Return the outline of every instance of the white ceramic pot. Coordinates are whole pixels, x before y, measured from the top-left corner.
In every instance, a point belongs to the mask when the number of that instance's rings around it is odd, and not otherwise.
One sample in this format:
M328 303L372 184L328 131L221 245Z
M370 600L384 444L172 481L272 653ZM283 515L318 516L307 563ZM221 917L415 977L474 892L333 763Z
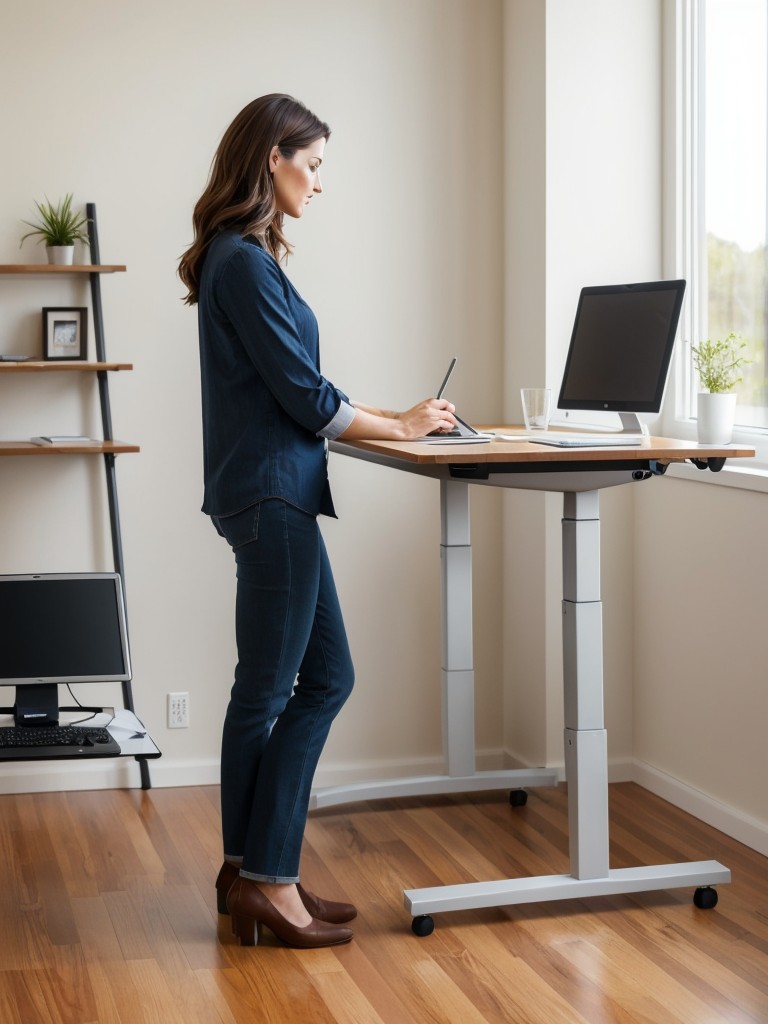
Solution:
M48 260L49 264L58 265L73 265L74 244L69 246L49 246L45 248L48 255Z
M735 394L705 393L698 393L697 400L697 426L699 443L718 445L730 444L732 439L737 398Z

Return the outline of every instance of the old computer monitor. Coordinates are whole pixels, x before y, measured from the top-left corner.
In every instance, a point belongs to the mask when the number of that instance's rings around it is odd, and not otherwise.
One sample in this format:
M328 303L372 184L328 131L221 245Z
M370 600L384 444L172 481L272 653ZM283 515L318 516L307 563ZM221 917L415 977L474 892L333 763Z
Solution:
M656 413L660 410L685 290L685 280L672 280L632 284L584 287L580 294L557 407L566 410L601 410L619 412L623 432L643 432L637 413Z
M58 722L58 684L127 681L132 678L121 577L114 573L73 573L60 574L0 575L0 686L15 686L14 712L17 724L34 726Z

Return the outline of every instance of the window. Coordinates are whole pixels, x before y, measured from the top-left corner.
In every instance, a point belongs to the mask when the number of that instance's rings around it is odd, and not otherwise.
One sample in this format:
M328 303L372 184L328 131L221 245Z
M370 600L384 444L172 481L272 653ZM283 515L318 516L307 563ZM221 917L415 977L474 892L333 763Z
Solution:
M669 110L674 111L673 125L665 138L674 152L672 205L675 211L675 251L669 268L689 281L681 336L688 342L722 338L732 331L748 342L749 363L738 386L737 433L739 439L766 450L761 461L768 461L768 267L766 261L768 168L768 0L677 0L675 7L675 87L667 92ZM698 384L691 363L690 343L681 347L668 405L674 404L676 425L693 422Z

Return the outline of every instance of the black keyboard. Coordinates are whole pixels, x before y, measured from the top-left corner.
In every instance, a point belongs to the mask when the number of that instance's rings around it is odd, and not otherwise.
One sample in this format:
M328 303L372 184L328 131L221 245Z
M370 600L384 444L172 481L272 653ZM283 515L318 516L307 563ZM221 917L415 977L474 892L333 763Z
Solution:
M0 727L0 760L25 760L98 757L114 757L121 753L120 747L106 728L96 727L87 728L77 725L58 726L18 726Z

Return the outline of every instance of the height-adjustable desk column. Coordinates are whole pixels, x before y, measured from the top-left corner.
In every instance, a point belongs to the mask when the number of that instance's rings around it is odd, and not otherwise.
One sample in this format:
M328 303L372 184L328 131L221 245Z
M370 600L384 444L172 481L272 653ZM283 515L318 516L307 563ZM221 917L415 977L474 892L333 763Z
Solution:
M604 725L602 655L602 605L600 599L600 532L598 491L565 494L562 525L563 561L563 583L564 737L566 778L568 783L569 841L571 873L577 879L606 877L608 873L608 801L607 734Z
M443 738L447 775L457 777L471 775L475 771L473 638L472 621L472 568L468 484L450 481L441 483L440 495L441 527L440 553L441 565L442 650L441 665Z

